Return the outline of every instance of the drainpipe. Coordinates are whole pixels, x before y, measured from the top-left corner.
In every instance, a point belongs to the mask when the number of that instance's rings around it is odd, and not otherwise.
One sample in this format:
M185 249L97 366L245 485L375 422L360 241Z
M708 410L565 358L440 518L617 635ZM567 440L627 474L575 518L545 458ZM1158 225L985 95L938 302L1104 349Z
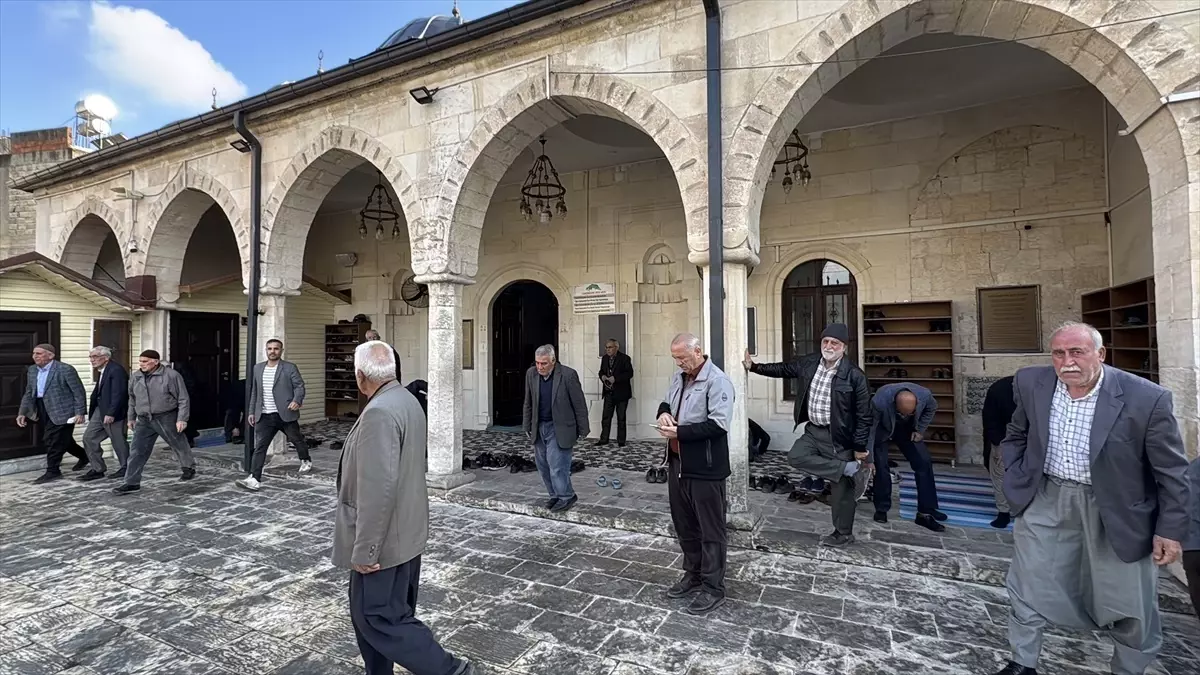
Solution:
M723 359L725 353L724 342L723 237L722 109L721 84L721 20L718 0L703 0L706 18L707 137L708 157L709 274L708 285L710 312L709 357L718 368L724 368Z
M251 238L250 249L251 269L249 278L245 367L246 377L245 408L247 419L251 413L251 385L257 353L257 320L258 316L261 257L261 182L262 152L260 140L245 126L245 111L237 110L234 115L234 129L250 147L251 161L251 189L250 220ZM253 431L247 422L243 427L244 459L244 471L249 473L255 448Z

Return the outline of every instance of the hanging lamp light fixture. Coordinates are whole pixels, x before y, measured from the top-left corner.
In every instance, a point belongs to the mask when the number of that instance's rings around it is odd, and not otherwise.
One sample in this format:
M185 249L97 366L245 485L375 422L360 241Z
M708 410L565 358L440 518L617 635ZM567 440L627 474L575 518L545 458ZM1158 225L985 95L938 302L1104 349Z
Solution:
M386 224L391 224L391 237L394 241L400 236L401 231L398 225L401 216L394 206L391 196L387 191L383 182L382 174L377 169L377 183L368 197L365 205L360 212L360 226L358 230L361 239L366 239L369 231L368 222L374 223L374 235L376 240L383 240ZM384 203L386 198L386 208Z
M568 211L564 198L566 190L561 183L558 173L552 162L545 152L545 137L539 138L542 148L541 153L535 160L521 188L522 198L520 204L520 211L528 222L536 216L541 224L551 223L556 211L559 216L565 216ZM551 202L555 202L554 211L551 210Z
M783 147L782 156L774 162L771 172L771 180L775 178L777 171L776 167L784 166L784 174L781 184L786 194L790 192L796 180L800 181L804 186L808 185L812 177L807 161L809 150L800 137L797 131L793 130L788 140Z

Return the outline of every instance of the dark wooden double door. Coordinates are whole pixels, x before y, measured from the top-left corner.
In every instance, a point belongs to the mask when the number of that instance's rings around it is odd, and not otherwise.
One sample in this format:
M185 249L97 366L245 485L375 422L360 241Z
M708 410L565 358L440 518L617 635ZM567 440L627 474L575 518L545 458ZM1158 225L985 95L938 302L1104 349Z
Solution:
M222 389L232 383L238 371L238 359L239 315L176 311L171 314L170 356L173 367L183 376L188 387L191 408L189 425L196 430L223 427L223 412L220 405Z
M42 343L60 346L60 318L58 313L0 312L0 460L4 460L32 456L42 452L36 435L37 425L30 423L24 428L18 427L15 422L27 384L28 368L33 364L32 353L35 346Z
M519 281L508 286L497 296L492 305L492 425L497 426L516 426L522 423L525 372L534 364L534 352L541 345L552 344L557 352L558 322L558 300L547 287L534 281Z

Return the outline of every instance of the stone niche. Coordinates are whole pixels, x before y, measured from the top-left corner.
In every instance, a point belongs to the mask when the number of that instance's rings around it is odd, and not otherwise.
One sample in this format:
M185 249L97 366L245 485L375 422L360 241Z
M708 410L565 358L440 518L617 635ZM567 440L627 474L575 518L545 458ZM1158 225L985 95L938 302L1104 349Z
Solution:
M638 302L645 304L672 304L685 302L680 266L671 248L665 244L657 244L648 248L644 256L637 275Z

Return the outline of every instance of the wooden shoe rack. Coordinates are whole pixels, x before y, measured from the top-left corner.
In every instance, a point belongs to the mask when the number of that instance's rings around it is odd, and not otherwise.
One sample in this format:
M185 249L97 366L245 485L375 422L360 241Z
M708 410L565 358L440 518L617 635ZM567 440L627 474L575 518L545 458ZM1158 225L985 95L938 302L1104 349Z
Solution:
M955 379L953 359L953 319L951 301L922 302L864 305L862 322L864 353L863 367L872 393L885 384L908 381L925 387L934 394L938 407L933 421L925 435L925 441L935 462L953 463L956 459L955 424Z
M1105 363L1143 377L1155 383L1159 382L1159 357L1157 345L1155 292L1154 278L1150 277L1121 285L1086 293L1081 296L1081 320L1096 327L1101 334L1107 351Z
M340 418L347 412L359 413L366 404L367 399L357 388L353 359L356 346L365 341L365 334L371 327L371 323L339 323L325 325L325 414L328 419Z

